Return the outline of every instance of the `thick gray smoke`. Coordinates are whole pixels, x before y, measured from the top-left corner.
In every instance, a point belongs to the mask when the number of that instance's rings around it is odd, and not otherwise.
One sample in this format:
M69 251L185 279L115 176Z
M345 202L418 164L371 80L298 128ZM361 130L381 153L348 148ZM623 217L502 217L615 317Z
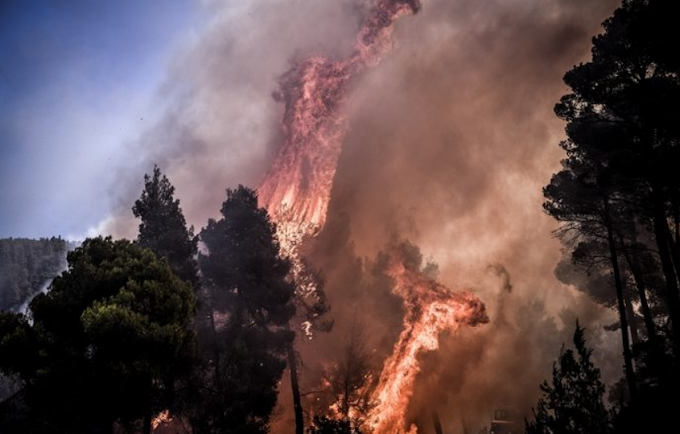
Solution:
M442 338L442 350L426 355L411 411L414 421L429 417L428 403L435 402L447 432L475 430L487 422L494 407L510 405L526 413L538 397L538 383L547 376L562 342L569 341L577 317L582 321L606 382L613 382L621 375L617 335L602 331L602 324L611 323L611 312L599 308L580 293L558 281L552 273L561 256L560 245L551 235L557 224L542 212L542 187L559 167L562 126L551 108L567 90L560 79L571 66L589 58L590 38L601 30L599 25L617 6L618 0L422 0L422 12L395 23L394 50L384 56L382 63L353 82L348 109L349 127L333 190L327 231L313 250L325 276L336 327L332 336L304 345L304 387L318 385L323 368L334 363L334 340L346 333L358 308L349 301L347 285L361 285L354 257L372 257L396 236L409 239L440 267L439 280L455 289L470 288L487 304L492 323ZM367 0L254 0L247 2L210 3L215 19L175 61L159 97L169 109L137 144L148 164L120 176L134 181L119 190L121 207L109 230L132 237L137 227L128 210L141 190L142 175L156 163L170 176L189 221L199 228L217 214L226 189L240 183L257 186L275 155L283 108L271 98L277 76L287 71L290 58L311 53L342 56L352 45ZM385 303L365 308L383 320L370 323L370 314L362 317L378 360L394 342L402 313L386 292ZM292 420L283 392L279 428ZM432 428L422 421L425 433Z

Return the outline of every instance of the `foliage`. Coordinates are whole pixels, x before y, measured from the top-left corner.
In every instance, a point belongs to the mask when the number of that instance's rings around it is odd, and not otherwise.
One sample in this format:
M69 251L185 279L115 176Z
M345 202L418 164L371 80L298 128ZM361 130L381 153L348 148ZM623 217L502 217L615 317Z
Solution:
M0 239L0 310L16 309L40 291L42 287L58 274L65 266L66 251L74 246L62 239L53 237L36 240L21 238Z
M170 365L169 361L192 349L194 336L190 326L195 307L195 298L190 286L174 275L166 263L149 251L124 240L114 242L109 238L87 239L81 247L68 254L68 270L53 280L49 292L37 296L30 304L31 321L23 315L6 313L0 317L0 371L20 376L27 384L21 395L28 409L25 418L6 428L2 432L110 432L112 423L117 420L127 427L142 418L149 420L151 413L165 407L162 379Z
M141 219L137 242L143 247L149 248L161 258L165 258L174 272L183 280L187 281L196 287L198 282L196 257L198 239L193 233L193 227L187 228L185 219L178 199L174 199L174 188L166 176L161 174L159 167L154 166L153 175L144 177L145 187L140 197L135 203L132 209L135 216Z
M567 152L561 169L544 189L546 211L562 223L559 231L574 264L595 279L613 277L609 286L616 293L597 290L597 300L607 305L616 305L619 313L627 382L631 398L635 401L638 389L651 383L677 381L675 364L680 356L680 183L677 176L677 167L680 162L680 105L680 62L676 54L680 44L680 31L676 23L680 10L679 2L661 0L624 0L621 6L603 24L604 32L593 39L592 61L577 65L565 74L564 80L571 90L556 104L555 113L566 122L567 139L559 145ZM645 332L638 331L636 311L638 306ZM669 353L675 356L676 362L667 361ZM628 341L629 334L636 345L632 348Z
M293 303L294 285L286 279L291 265L279 256L279 246L275 236L275 227L265 210L258 207L256 192L242 186L235 190L229 190L221 211L223 218L217 221L211 220L201 233L201 239L207 250L207 254L199 254L199 263L203 278L204 298L209 323L199 329L202 347L208 362L203 381L209 383L199 391L198 406L192 419L195 433L266 433L270 415L276 403L276 390L285 366L284 356L286 347L293 339L293 333L286 329L295 309Z
M322 417L316 416L314 419L313 425L308 429L308 434L362 434L359 428L350 423L349 419L334 419L323 416Z
M552 380L550 384L545 380L540 386L543 396L539 399L533 420L526 423L526 434L604 434L611 431L609 414L603 403L605 388L600 379L600 372L591 361L592 349L587 348L583 330L577 322L573 340L576 351L562 347L557 361L553 366Z
M360 417L365 416L374 404L370 399L371 388L369 383L371 373L370 354L366 347L366 339L364 334L365 326L354 317L348 335L342 345L340 357L331 371L328 379L333 398L338 404L338 414L346 419L352 415ZM357 419L359 426L361 421Z

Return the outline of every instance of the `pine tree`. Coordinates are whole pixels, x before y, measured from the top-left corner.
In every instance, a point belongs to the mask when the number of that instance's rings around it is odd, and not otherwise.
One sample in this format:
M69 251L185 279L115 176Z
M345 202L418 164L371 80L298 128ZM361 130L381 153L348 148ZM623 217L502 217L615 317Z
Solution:
M562 347L557 361L553 366L553 371L551 385L545 380L540 387L542 394L534 411L534 420L526 422L526 434L605 434L611 432L610 415L603 402L605 387L600 378L600 370L591 363L592 348L587 348L583 330L577 321L573 339L576 351Z
M182 280L191 284L196 293L199 289L197 254L198 237L194 235L192 226L188 228L178 199L174 198L174 186L155 164L152 176L144 175L145 186L140 197L135 203L132 209L135 216L141 219L137 241L140 246L151 249L158 257L166 260L175 274ZM191 359L196 355L191 351L186 351L179 357L172 360L173 366L164 378L167 402L172 412L178 411L176 385L180 372L184 372L196 361Z
M127 241L96 238L89 239L68 255L68 270L53 280L49 292L37 296L30 304L30 322L25 315L5 313L0 315L0 370L7 374L17 374L27 384L21 395L27 408L25 418L18 418L12 426L0 426L1 432L72 433L110 433L115 420L129 426L144 419L144 432L149 432L152 414L167 407L164 378L172 367L174 360L194 347L194 334L190 327L195 308L195 298L190 285L182 281L152 252Z
M295 310L293 303L294 286L287 278L291 265L279 256L279 246L275 234L275 228L265 209L258 208L256 192L241 185L237 190L227 190L227 198L221 209L223 218L217 221L211 219L200 235L208 253L199 255L209 321L208 327L201 327L203 347L209 361L205 379L209 385L201 390L200 403L192 420L194 433L265 433L277 396L277 386L286 364L285 357L286 348L293 338L293 333L285 329Z
M196 288L198 283L196 258L198 238L193 234L193 227L187 228L185 218L182 212L179 200L174 198L175 188L157 166L153 167L153 176L144 175L145 187L140 197L135 203L132 209L135 216L141 219L137 242L143 247L149 248L158 256L167 260L171 268L181 279L190 283Z

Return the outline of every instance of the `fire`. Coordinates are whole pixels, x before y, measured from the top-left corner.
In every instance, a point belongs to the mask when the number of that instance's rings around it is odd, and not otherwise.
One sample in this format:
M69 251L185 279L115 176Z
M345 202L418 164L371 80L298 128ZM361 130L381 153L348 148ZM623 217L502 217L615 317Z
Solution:
M317 235L325 223L332 185L346 129L346 118L343 111L349 82L362 70L378 63L382 54L391 47L391 25L400 16L419 11L419 0L378 0L361 27L352 53L343 59L312 56L294 61L291 69L279 79L279 89L272 96L285 105L282 127L284 140L275 161L258 189L260 205L267 208L276 223L282 254L291 260L293 276L301 293L313 294L316 289L313 283L306 283L303 277L304 265L298 249L305 237ZM377 404L368 416L367 422L375 434L401 432L405 427L405 414L419 367L418 357L422 352L437 349L440 334L445 330L454 331L460 324L475 325L487 321L483 303L469 293L454 293L445 287L424 277L418 270L408 269L395 252L390 273L395 282L395 292L403 298L407 311L404 330L385 364L373 396Z
M368 416L368 424L374 434L389 434L400 432L406 425L405 415L419 368L418 356L423 352L437 349L440 334L445 331L455 331L461 323L473 326L488 322L484 305L479 299L470 293L462 292L456 293L435 281L427 278L418 270L410 269L400 257L399 252L395 250L391 255L391 266L388 274L395 280L394 292L403 298L407 312L404 321L404 328L391 356L385 361L378 385L372 396L377 403ZM408 432L415 434L416 430L413 425Z
M272 94L276 100L285 103L283 122L284 142L273 165L258 189L260 202L273 216L279 226L280 241L290 249L299 241L300 235L314 235L324 226L333 181L346 129L346 120L342 108L345 102L349 81L363 69L378 62L381 54L391 46L391 24L400 16L410 12L415 13L419 8L419 0L377 0L376 4L361 27L354 49L346 59L336 59L314 56L294 61L292 68L279 79L279 90Z

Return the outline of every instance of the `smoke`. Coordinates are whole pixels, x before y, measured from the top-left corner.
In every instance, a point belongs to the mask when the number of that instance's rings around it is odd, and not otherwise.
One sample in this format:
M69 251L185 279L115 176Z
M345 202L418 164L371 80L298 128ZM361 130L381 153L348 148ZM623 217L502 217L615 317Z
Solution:
M376 254L397 237L409 239L439 266L439 280L453 289L472 289L487 305L491 324L441 337L440 349L424 357L409 417L422 425L422 432L432 431L425 420L435 401L446 432L474 430L487 422L495 406L511 405L526 414L539 395L538 384L546 377L562 343L570 341L576 316L584 326L605 380L611 383L621 375L617 335L601 330L613 316L552 275L561 255L559 242L550 235L557 224L542 212L542 188L558 168L562 155L557 145L564 128L551 109L566 90L560 78L572 65L588 59L591 37L600 31L599 24L617 7L618 0L423 0L420 14L398 21L394 34L395 48L376 66L353 82L348 102L348 129L334 183L326 228L309 249L313 264L323 272L336 326L331 334L303 344L303 388L313 390L337 355L333 341L343 337L356 313L360 312L374 360L384 360L400 332L403 310L376 268ZM272 162L281 139L280 122L284 108L271 97L277 78L289 68L289 59L315 52L342 57L352 47L361 17L370 1L256 0L248 2L208 3L215 16L209 27L178 55L158 96L169 110L159 114L156 124L134 146L146 162L120 176L134 181L116 186L121 208L107 230L133 237L136 224L124 219L141 189L142 174L156 163L169 174L188 220L199 228L217 214L226 188L239 184L258 185ZM279 426L285 427L293 412L282 411ZM283 385L281 397L285 408L288 391Z
M554 278L553 271L561 256L559 241L550 236L557 224L542 212L542 188L558 168L562 154L557 146L564 128L551 109L566 90L560 79L571 66L588 58L591 37L599 32L599 23L611 13L618 2L556 1L499 1L425 1L418 17L400 22L395 31L396 49L356 85L349 121L350 128L340 161L329 211L348 213L358 256L368 255L384 246L395 232L414 241L440 265L440 280L452 288L472 288L488 306L492 323L474 330L460 329L455 336L442 338L440 350L425 357L410 416L432 433L427 416L434 402L448 431L476 430L489 420L493 407L514 406L527 416L539 393L538 384L550 374L551 364L563 342L570 342L577 316L586 327L605 381L612 383L621 375L617 335L602 331L602 325L611 322L611 314Z

